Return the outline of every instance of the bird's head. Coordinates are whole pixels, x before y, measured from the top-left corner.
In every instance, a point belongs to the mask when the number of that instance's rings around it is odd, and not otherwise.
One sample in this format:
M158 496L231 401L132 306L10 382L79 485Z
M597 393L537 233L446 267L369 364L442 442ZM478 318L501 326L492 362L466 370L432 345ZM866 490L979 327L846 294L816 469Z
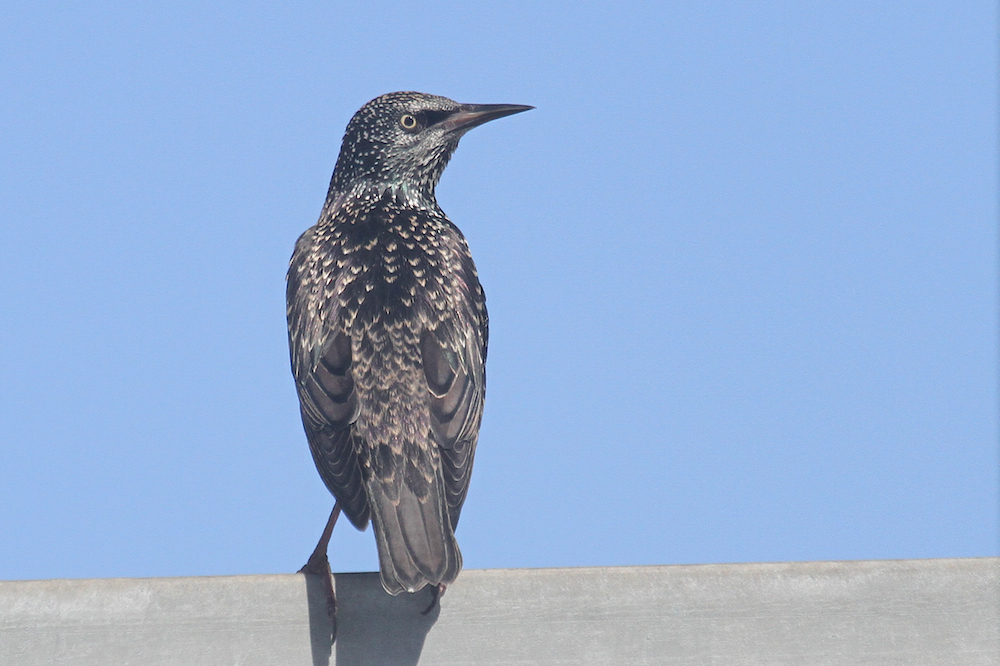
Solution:
M444 97L414 92L397 92L380 96L365 104L353 117L347 127L331 184L331 195L345 193L358 185L369 184L382 188L392 188L406 194L433 198L436 184L463 134L472 128L494 119L531 109L531 106L496 104L481 105L461 104Z

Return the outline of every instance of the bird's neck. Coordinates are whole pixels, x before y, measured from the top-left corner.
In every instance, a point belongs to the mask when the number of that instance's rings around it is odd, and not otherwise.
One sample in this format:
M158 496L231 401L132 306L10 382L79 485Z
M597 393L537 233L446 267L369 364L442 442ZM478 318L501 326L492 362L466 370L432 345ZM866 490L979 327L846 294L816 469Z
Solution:
M422 187L403 181L385 181L357 180L345 187L331 187L329 191L325 206L327 210L338 207L348 200L376 202L389 199L398 207L425 210L441 211L436 199L434 187Z

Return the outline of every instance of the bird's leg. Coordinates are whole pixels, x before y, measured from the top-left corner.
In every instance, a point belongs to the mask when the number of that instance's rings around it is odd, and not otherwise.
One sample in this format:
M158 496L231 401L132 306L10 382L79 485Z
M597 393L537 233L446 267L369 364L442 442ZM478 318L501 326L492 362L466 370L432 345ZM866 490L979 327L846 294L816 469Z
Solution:
M440 583L432 589L432 598L431 602L426 609L421 612L421 615L428 615L438 604L439 598L444 595L447 587L444 583Z
M329 541L334 527L341 511L339 504L335 502L333 509L319 541L307 562L297 573L321 576L324 581L324 588L327 598L328 615L335 620L336 614L336 599L332 583L332 574L327 553Z
M335 525L341 511L338 502L334 506L322 535L314 550L306 564L297 572L316 575L321 575L325 573L330 573L330 569L327 554L328 545Z

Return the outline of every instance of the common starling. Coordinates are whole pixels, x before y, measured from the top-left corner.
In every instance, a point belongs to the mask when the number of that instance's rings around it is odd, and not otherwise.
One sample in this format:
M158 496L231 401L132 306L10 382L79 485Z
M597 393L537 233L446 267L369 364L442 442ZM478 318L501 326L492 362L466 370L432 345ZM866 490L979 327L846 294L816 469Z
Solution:
M392 595L433 585L436 593L457 577L463 561L454 533L468 488L484 402L488 323L484 294L464 236L438 206L434 190L463 133L485 122L533 108L520 105L471 105L417 92L396 92L365 103L348 124L320 219L297 240L287 276L287 313L291 362L309 446L320 475L336 501L325 532L304 571L329 574L327 543L340 509L361 531L373 522L379 555L382 586Z

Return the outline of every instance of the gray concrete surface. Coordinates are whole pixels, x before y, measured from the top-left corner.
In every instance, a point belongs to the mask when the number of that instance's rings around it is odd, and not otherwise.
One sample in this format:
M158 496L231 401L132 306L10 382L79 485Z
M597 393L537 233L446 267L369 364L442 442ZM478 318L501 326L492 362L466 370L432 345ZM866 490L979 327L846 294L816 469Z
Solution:
M526 570L472 570L463 572L434 612L422 617L428 593L392 598L382 592L376 574L339 574L334 577L340 606L337 642L330 646L330 626L318 580L299 575L274 575L161 579L66 580L0 582L0 665L47 665L307 665L584 664L867 665L1000 665L1000 558L950 560L831 562Z

